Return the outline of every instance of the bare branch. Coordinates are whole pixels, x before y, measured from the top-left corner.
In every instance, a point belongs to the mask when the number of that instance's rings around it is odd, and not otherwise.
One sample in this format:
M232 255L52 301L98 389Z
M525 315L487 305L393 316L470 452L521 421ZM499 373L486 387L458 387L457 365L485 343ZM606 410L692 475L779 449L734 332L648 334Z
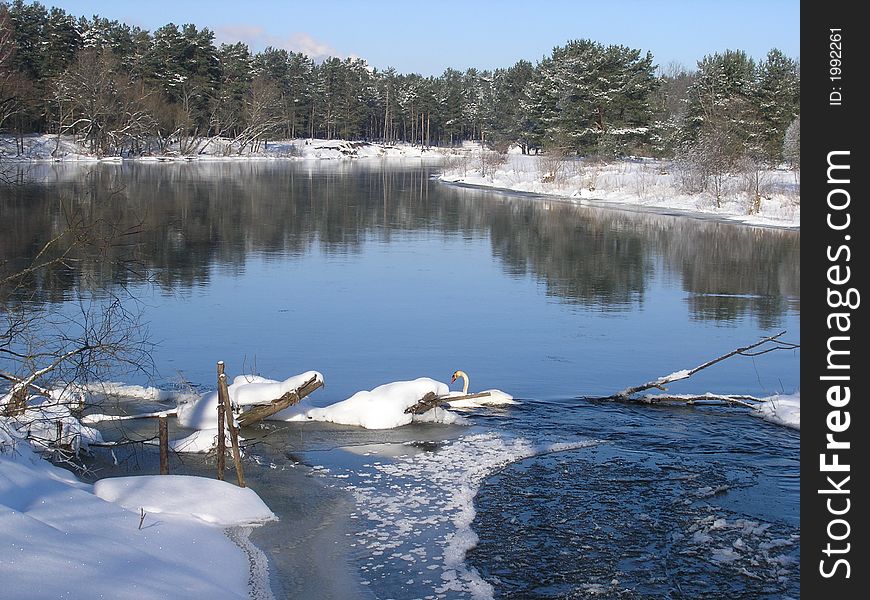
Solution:
M667 398L691 404L701 399L714 400L731 404L745 404L746 399L758 400L751 397L724 395L712 395L688 397L670 396L647 396L639 398L632 398L635 394L653 388L667 391L665 385L686 379L699 372L735 355L750 356L758 356L775 350L800 348L799 344L785 342L778 339L787 332L783 331L774 335L766 337L754 343L733 350L690 369L678 371L643 384L625 389L609 396L586 399L624 401L637 400L649 403L659 401L655 398ZM772 344L772 346L756 352L748 352L766 344ZM689 400L694 397L694 401Z

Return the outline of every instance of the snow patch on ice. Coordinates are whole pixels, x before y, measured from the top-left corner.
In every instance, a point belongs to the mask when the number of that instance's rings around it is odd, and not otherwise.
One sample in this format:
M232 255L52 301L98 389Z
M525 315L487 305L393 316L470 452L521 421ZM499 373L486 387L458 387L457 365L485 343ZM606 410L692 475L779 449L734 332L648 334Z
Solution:
M765 402L758 406L753 412L753 414L773 423L800 430L800 392L790 395L776 395L765 399Z

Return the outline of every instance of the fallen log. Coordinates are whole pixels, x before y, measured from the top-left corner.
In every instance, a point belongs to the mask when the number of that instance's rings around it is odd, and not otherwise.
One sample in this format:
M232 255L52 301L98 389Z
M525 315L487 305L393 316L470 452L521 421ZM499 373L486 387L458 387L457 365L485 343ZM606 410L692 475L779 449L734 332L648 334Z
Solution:
M490 397L492 393L488 392L483 392L468 394L457 396L444 396L440 397L441 400L448 404L453 401Z
M644 395L637 398L638 402L649 404L670 404L703 405L708 404L719 405L721 404L738 405L753 409L766 401L764 399L746 395L734 395L707 393L699 395L669 395L665 394L655 395Z
M421 399L415 404L403 410L405 414L421 414L426 412L443 404L443 398L438 396L433 392L430 391Z
M236 419L240 427L244 427L260 421L285 409L298 403L304 398L323 385L323 382L314 376L296 390L288 392L283 395L279 398L271 400L268 404L259 404L243 412Z
M484 392L460 395L461 396L438 396L433 392L429 392L420 400L412 406L405 409L405 414L421 414L436 407L451 408L450 401L473 399L492 396L490 392Z

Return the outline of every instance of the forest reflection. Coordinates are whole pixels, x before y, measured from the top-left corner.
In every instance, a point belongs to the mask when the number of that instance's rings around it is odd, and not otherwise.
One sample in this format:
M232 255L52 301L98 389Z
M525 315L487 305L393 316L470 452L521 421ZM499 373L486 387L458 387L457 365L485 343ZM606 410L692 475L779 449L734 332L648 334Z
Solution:
M137 232L99 256L81 257L75 268L58 268L28 283L38 301L55 302L70 298L75 290L135 284L146 274L168 293L208 284L214 269L241 273L251 255L293 260L311 253L360 254L368 243L389 244L394 237L419 234L490 240L493 254L510 276L536 278L554 299L607 311L629 310L642 303L654 276L679 279L694 319L727 322L750 315L763 327L775 326L787 311L800 312L800 232L762 229L713 221L640 212L621 211L446 185L431 180L434 166L384 166L383 162L249 162L99 164L90 166L51 164L27 167L25 184L4 188L0 194L0 218L4 225L0 243L0 266L6 271L24 266L44 243L63 228L66 215L77 211L102 224ZM132 258L135 263L107 258Z

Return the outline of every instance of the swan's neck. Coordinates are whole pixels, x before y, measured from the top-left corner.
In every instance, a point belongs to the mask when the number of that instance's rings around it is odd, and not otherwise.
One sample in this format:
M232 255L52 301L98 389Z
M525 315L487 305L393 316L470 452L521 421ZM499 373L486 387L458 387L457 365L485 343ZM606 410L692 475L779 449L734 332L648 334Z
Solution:
M462 378L464 383L463 388L463 395L467 395L468 391L469 383L469 379L466 373L462 371L459 371L458 376Z

